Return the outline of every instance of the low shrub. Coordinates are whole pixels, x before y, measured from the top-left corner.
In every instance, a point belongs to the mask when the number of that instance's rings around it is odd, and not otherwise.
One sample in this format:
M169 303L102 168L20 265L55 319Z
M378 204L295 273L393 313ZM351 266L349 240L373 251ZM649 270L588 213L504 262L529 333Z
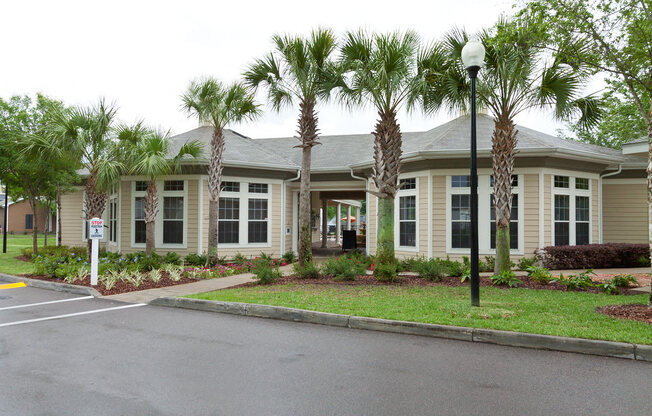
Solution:
M442 260L438 259L432 259L428 260L424 260L419 262L415 264L416 269L415 270L421 278L432 281L440 281L447 276L449 270L446 264Z
M536 266L531 266L527 268L528 276L531 279L541 284L546 284L553 280L553 277L551 273L548 269Z
M409 257L398 261L397 266L397 272L412 271L416 272L421 262L428 261L423 257L418 256L416 257Z
M522 281L518 279L513 271L504 271L496 275L491 276L491 280L492 284L497 285L505 285L509 287L516 287L522 283Z
M464 264L458 261L452 260L448 257L444 260L441 260L444 265L446 266L448 275L458 277L463 275L465 270Z
M286 251L283 255L282 257L284 261L288 264L292 263L295 261L296 257L294 252L292 251Z
M470 267L465 267L465 268L463 271L463 272L460 277L460 282L463 283L471 279L471 271Z
M637 285L639 284L637 279L633 276L629 274L620 274L615 276L610 280L612 280L614 285L618 287L628 287L631 285Z
M485 268L481 267L480 267L480 271L487 272L493 272L495 269L495 257L489 256L485 256L484 267ZM484 264L481 261L481 266Z
M67 259L66 257L52 256L44 256L38 255L33 260L35 265L34 270L36 275L45 275L51 278L57 278L56 271L61 265L66 263Z
M166 253L163 257L163 263L165 264L180 265L181 263L181 256L175 252L171 251Z
M615 243L608 243L604 244L595 244L571 246L553 246L545 247L542 254L544 266L550 269L610 268L627 267L640 267L644 261L649 266L649 246L645 244Z
M373 273L377 280L387 282L394 282L399 280L398 276L397 267L397 263L389 263L387 264L372 264L373 269Z
M620 292L619 288L615 283L613 279L608 279L596 285L597 288L601 291L606 293L607 294L617 294Z
M242 265L250 261L249 258L245 257L244 255L240 253L236 253L232 261L232 263L240 265Z
M322 273L326 275L331 275L340 280L355 280L356 275L361 275L366 273L366 266L354 257L344 256L339 257L331 257L326 260L322 266Z
M163 264L163 257L152 251L150 255L146 255L138 260L143 271L150 271L154 269L159 269Z
M304 266L300 266L299 263L294 263L293 268L293 274L299 278L312 279L318 278L320 274L319 268L317 266L313 261L309 261L304 264Z
M278 266L274 262L267 259L257 259L257 260L253 269L254 278L261 284L268 284L273 282L278 278L282 276Z
M184 259L185 264L188 265L192 266L201 267L205 266L207 263L208 258L206 254L201 254L201 255L193 253L189 253Z
M594 286L591 276L595 274L592 269L589 269L584 272L580 273L577 275L569 275L568 277L564 277L562 273L560 273L559 277L553 278L551 282L556 282L566 287L567 290L571 290L586 289Z
M529 269L529 268L537 265L537 261L536 257L532 257L530 258L526 257L522 257L518 262L518 266L519 270L525 271Z

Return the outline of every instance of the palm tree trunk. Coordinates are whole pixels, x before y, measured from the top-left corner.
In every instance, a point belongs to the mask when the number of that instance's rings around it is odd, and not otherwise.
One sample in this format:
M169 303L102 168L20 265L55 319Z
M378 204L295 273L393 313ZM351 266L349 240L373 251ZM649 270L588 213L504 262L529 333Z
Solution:
M208 169L208 174L209 206L209 225L208 229L209 233L208 240L208 261L211 265L217 263L218 227L219 203L219 197L221 186L223 164L224 140L223 129L214 127L210 145L210 161Z
M155 180L150 180L148 184L146 197L144 203L144 211L146 227L146 254L149 255L154 250L155 244L155 219L158 212L158 200L157 189Z
M317 117L314 108L315 102L311 99L304 99L300 104L300 115L297 132L301 141L301 145L298 145L302 150L301 180L299 198L299 221L298 262L301 267L307 262L311 261L312 257L311 244L312 246L311 223L310 177L311 155L311 148L318 144L318 140Z
M402 137L399 124L397 123L395 111L379 111L379 120L376 125L374 133L374 155L373 178L378 190L379 201L376 261L376 265L387 265L396 263L394 247L394 202L398 188L398 178L400 166Z
M493 192L496 232L496 257L494 273L498 274L510 270L510 228L512 200L512 176L514 165L517 130L513 121L508 115L501 114L495 121L495 127L492 139L492 157L494 184Z
M96 190L96 173L91 171L91 175L88 177L85 188L86 217L86 221L88 221L92 218L101 218L105 208L106 202L106 192ZM88 256L90 262L91 250L91 241L89 238L87 242Z

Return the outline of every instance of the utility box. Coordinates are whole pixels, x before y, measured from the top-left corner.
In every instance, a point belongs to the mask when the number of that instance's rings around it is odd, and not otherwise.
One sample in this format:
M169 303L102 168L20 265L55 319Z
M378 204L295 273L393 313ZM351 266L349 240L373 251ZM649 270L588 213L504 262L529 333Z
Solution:
M343 230L342 233L342 250L344 251L349 250L353 250L357 248L356 239L356 231L354 230Z

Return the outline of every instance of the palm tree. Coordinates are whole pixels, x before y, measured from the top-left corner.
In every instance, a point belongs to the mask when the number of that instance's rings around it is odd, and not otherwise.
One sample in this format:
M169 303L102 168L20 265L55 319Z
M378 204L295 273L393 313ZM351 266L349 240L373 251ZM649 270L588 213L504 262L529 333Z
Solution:
M275 50L263 59L256 60L244 75L247 84L255 89L262 85L267 88L269 104L277 111L296 100L299 105L298 140L302 143L296 146L302 149L301 178L299 200L299 227L298 260L301 267L312 258L310 219L311 214L310 199L310 177L311 149L318 144L318 120L315 108L318 102L327 99L330 91L334 87L332 74L337 73L331 57L337 46L335 35L329 29L317 29L307 38L274 35Z
M209 215L208 257L211 263L217 263L218 221L219 197L222 177L224 148L224 130L227 125L248 120L252 120L260 115L260 108L254 101L254 96L240 83L236 83L226 86L216 79L211 77L191 82L187 90L182 96L182 107L188 114L196 116L200 121L209 122L214 127L210 144L210 159L208 169Z
M579 114L578 122L582 125L589 126L597 121L600 111L599 102L593 96L581 96L581 90L588 73L580 68L572 68L553 59L547 59L546 55L527 41L525 33L512 26L509 22L500 21L494 34L485 31L481 37L486 50L485 67L479 74L477 94L480 105L490 111L494 119L494 129L492 137L492 164L494 181L493 194L496 229L496 251L495 274L510 270L510 225L512 206L512 178L518 133L513 119L519 114L530 109L552 109L555 119L568 120ZM458 66L450 71L449 86L449 99L459 107L465 110L470 95L470 91L461 60L461 51L468 39L468 34L456 29L447 35L446 40L449 51ZM500 34L506 30L510 31L511 39Z
M180 172L181 168L181 163L184 158L191 157L195 158L200 156L202 149L201 143L197 141L186 142L177 150L173 149L174 144L170 137L169 132L163 132L150 129L143 126L141 121L132 126L119 126L117 137L130 172L136 175L141 175L148 178L147 192L144 202L144 215L146 227L146 254L150 254L154 248L155 240L155 219L158 213L158 199L156 181L159 177Z
M102 98L97 105L90 107L75 107L69 110L57 110L53 112L46 127L47 134L50 138L50 145L53 149L64 150L72 159L81 161L82 168L86 170L84 219L88 221L95 217L101 217L105 209L107 194L111 187L118 182L120 173L124 166L113 138L113 129L117 108L113 105L107 105ZM90 239L88 243L90 256Z
M372 104L378 113L379 118L373 132L374 138L374 162L372 176L378 191L370 192L379 198L376 265L393 265L396 261L394 254L394 202L397 191L402 149L402 137L396 114L404 105L409 110L420 104L434 112L439 106L444 98L443 90L439 84L440 75L445 72L447 65L446 57L440 45L436 45L420 50L419 36L414 32L383 34L370 34L360 31L347 33L341 52L341 61L345 84L341 89L341 97L347 105Z

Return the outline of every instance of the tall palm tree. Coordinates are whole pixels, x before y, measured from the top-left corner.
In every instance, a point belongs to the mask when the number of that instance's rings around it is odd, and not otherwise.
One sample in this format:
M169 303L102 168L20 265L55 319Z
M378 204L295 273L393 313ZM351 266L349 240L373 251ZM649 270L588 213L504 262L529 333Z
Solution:
M581 125L589 126L597 121L600 113L599 101L591 96L582 96L581 91L588 73L580 68L573 68L547 56L528 41L526 32L514 27L507 21L501 21L493 32L484 32L481 37L486 50L485 67L479 74L477 94L480 105L489 110L494 119L494 130L492 136L492 165L494 181L493 194L496 229L496 251L495 274L510 270L510 226L512 206L512 178L518 133L514 120L517 115L530 109L552 109L554 117L561 120L568 120L579 115L578 121ZM449 99L465 110L471 93L466 77L459 75L465 73L461 60L461 51L469 36L461 30L455 30L446 35L446 43L452 57L458 64L451 72ZM510 37L502 35L509 29Z
M295 147L302 148L301 178L299 200L299 227L298 260L301 266L312 258L310 219L311 215L310 198L310 177L311 149L318 144L318 120L315 105L327 98L333 86L333 74L337 72L331 57L337 46L336 36L329 29L317 29L307 39L297 36L273 36L275 50L266 57L255 61L244 75L246 83L255 89L261 86L267 87L269 104L277 111L295 101L299 103L298 138L301 143Z
M124 166L113 138L113 130L117 109L113 104L107 105L102 98L97 105L90 107L75 107L69 110L65 109L54 111L50 117L46 129L47 135L51 138L50 143L51 147L59 150L64 149L72 159L81 161L81 165L87 172L85 183L85 200L84 217L86 221L94 217L101 217L106 205L107 193L113 185L118 182L120 173ZM90 254L90 239L89 241L89 256Z
M215 263L217 258L219 197L222 177L224 149L224 129L230 124L254 119L260 115L259 105L255 103L253 94L241 83L226 85L211 77L191 82L187 90L182 96L182 107L188 114L196 116L200 121L209 122L214 127L210 144L210 159L208 169L209 213L208 255L210 262Z
M141 175L148 178L148 183L146 195L144 202L144 215L146 227L146 254L150 254L154 248L155 242L155 219L158 213L158 200L156 180L162 176L180 172L182 159L190 157L195 158L200 156L202 151L201 143L197 141L186 142L178 149L174 149L174 144L170 137L169 133L146 128L141 121L131 126L119 126L117 137L125 158L128 170L135 175Z
M379 118L374 129L374 161L372 177L378 190L371 193L379 197L376 264L390 265L396 262L394 255L394 202L397 191L402 151L402 136L396 113L405 106L409 111L419 103L434 112L442 102L444 95L439 83L440 75L445 72L447 65L446 57L440 45L436 45L421 49L418 35L414 32L382 34L370 34L360 31L347 33L341 51L341 63L344 74L344 85L341 89L341 97L348 105L370 104L377 110Z

